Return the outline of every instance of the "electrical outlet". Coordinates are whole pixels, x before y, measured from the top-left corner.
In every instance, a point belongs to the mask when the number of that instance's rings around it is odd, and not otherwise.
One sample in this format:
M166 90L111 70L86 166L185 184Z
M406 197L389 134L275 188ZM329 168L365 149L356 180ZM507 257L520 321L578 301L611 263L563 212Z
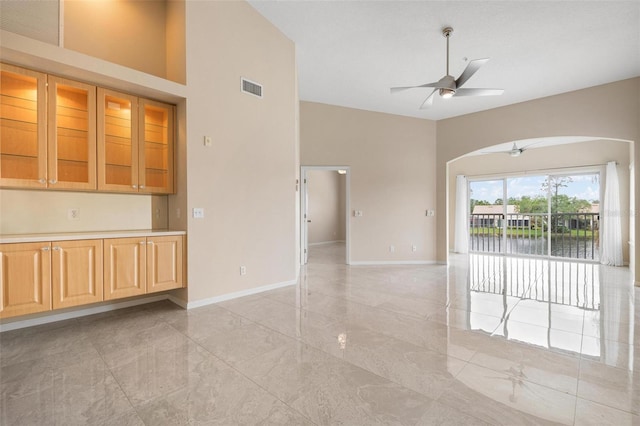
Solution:
M240 267L240 275L246 275L247 271L246 268L247 267L243 265L241 266Z
M360 210L354 210L354 217L361 217L363 216L363 212Z
M204 218L204 209L202 208L193 208L192 213L193 218L198 218L196 219Z
M412 245L412 252L416 252L417 251L417 247L416 245Z
M435 211L433 210L427 210L426 216L431 217L435 216Z
M389 245L389 251L393 253L394 251L395 253L395 248L392 244L390 247Z
M67 216L68 220L79 220L80 218L80 210L77 208L70 208L72 209L68 209Z
M204 146L208 147L212 146L212 140L211 136L204 136Z

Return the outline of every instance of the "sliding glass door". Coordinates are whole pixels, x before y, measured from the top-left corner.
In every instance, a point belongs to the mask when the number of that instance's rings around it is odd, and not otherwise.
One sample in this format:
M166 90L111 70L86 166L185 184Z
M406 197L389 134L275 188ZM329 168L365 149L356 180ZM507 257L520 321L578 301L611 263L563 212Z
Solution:
M470 210L469 223L470 251L477 252L533 256L549 256L588 260L598 260L600 180L597 172L577 174L555 174L509 177L498 179L469 181L469 202Z

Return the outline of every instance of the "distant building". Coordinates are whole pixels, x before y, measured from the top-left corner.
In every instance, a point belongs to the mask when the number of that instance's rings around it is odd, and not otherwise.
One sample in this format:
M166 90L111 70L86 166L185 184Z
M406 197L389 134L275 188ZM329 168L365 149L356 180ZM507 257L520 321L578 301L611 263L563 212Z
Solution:
M471 226L478 227L498 227L502 226L502 222L505 218L503 213L504 207L503 205L475 205L471 217ZM528 227L530 222L530 217L526 215L520 215L519 212L518 206L514 205L507 205L507 221L506 223L508 227Z

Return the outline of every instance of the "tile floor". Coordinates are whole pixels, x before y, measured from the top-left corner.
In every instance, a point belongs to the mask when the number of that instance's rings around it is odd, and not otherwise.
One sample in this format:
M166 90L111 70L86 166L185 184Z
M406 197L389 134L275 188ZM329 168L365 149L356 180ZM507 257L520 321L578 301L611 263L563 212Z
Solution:
M640 289L632 288L629 270L595 265L486 256L453 257L451 266L346 267L342 245L315 246L298 285L188 311L164 302L0 334L0 425L126 425L235 424L346 425L519 424L640 425L640 308Z

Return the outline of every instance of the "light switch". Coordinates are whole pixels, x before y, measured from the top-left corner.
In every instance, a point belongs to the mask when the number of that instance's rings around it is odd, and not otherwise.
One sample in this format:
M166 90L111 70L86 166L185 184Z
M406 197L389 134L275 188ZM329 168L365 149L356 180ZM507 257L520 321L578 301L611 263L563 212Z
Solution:
M204 136L204 146L208 147L212 146L212 140L211 136Z

